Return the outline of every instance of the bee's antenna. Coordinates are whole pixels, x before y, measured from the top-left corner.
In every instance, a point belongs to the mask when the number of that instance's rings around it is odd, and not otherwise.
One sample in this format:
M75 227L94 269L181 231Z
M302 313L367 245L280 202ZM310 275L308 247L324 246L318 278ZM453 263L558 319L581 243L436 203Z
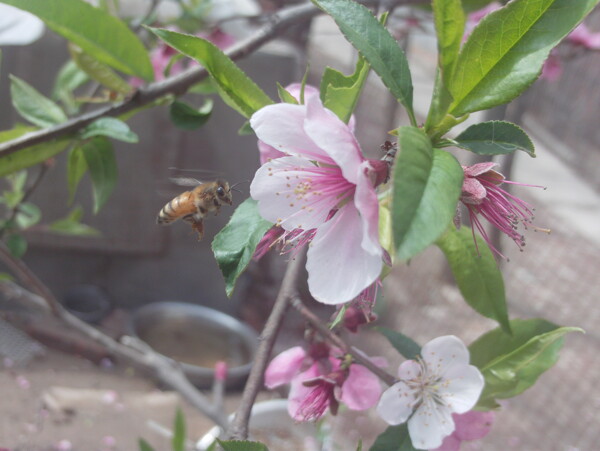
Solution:
M244 180L239 182L238 182L231 186L230 187L231 190L234 190L238 192L242 192L239 190L234 188L243 183L250 183L250 180Z

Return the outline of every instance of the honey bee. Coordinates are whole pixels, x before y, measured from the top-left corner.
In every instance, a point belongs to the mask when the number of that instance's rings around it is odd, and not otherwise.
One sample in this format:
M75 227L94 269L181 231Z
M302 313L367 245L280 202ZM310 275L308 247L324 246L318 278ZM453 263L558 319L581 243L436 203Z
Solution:
M219 212L221 205L225 204L232 205L232 197L230 185L227 181L221 180L202 183L194 179L183 178L173 179L177 183L181 185L198 185L193 190L184 192L171 200L159 211L157 218L157 224L166 225L180 219L191 224L193 230L198 233L198 239L201 240L204 232L203 219L209 213L214 211L216 216Z

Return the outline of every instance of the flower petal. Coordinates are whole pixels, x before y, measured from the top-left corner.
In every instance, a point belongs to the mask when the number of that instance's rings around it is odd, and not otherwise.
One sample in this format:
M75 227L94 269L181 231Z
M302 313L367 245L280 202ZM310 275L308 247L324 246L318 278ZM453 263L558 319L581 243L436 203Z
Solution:
M358 364L352 364L349 368L349 374L347 379L343 382L340 400L352 410L365 410L370 408L378 402L381 394L381 388L379 380L373 373L363 366Z
M475 366L469 365L456 365L448 368L444 373L445 383L439 387L438 392L452 411L456 413L464 413L472 409L477 402L484 386L484 379L481 373Z
M311 190L306 187L320 181L328 182L331 187L338 179L343 185L347 184L339 172L336 178L335 168L319 168L306 159L288 156L269 161L259 168L256 173L250 187L250 193L252 198L258 201L259 211L262 217L289 231L296 229L308 230L316 227L325 222L332 208L334 208L339 200L334 196L320 195L319 189ZM340 189L345 189L344 185Z
M327 304L338 304L350 301L378 278L382 267L381 257L367 252L361 246L363 236L362 221L353 203L348 203L343 207L328 221L319 227L308 251L307 258L308 283L309 289L314 298L320 302ZM339 267L343 262L343 269Z
M414 414L408 421L408 428L412 443L415 448L428 450L436 448L440 446L444 438L452 433L455 428L451 413L446 407L438 404L430 397L426 397L423 402Z
M475 178L465 177L462 187L462 191L461 200L466 203L471 204L477 205L481 204L483 200L486 196L487 192L486 188L482 185L480 181Z
M473 165L469 166L463 166L465 176L470 177L475 177L480 175L494 168L499 163L489 162L484 162L480 163L477 163Z
M302 83L291 83L284 88L289 93L300 103L300 95L302 87ZM305 103L311 98L315 96L319 96L319 89L316 87L305 83L304 90L304 99Z
M370 164L365 160L360 166L355 193L354 202L356 208L360 214L363 228L363 234L361 244L364 250L374 255L382 256L382 249L379 240L379 205L375 189L368 175L370 168Z
M293 418L297 421L302 421L304 417L300 412L300 408L303 402L313 389L302 384L306 380L318 377L320 374L317 364L313 364L309 369L297 375L292 381L288 397L288 412L292 418Z
M265 386L270 389L285 384L290 383L294 377L300 370L306 356L305 350L301 346L296 346L285 351L276 356L270 363L265 371L264 380Z
M460 448L462 440L459 438L457 438L456 431L450 435L449 435L444 438L441 446L429 451L460 451Z
M422 369L421 365L417 361L413 360L407 360L402 362L398 369L398 378L406 380L413 380L421 377Z
M259 140L281 152L291 155L299 156L329 164L336 164L327 153L318 147L304 130L304 123L307 113L306 106L281 103L264 107L254 113L250 119L250 123Z
M469 366L469 351L461 340L452 335L436 337L422 347L421 354L425 363L430 370L435 370L438 375L445 377L447 371L455 366Z
M259 140L257 144L259 149L260 163L262 166L270 160L282 157L287 155L284 153L279 151L273 147Z
M401 424L408 420L414 409L417 396L417 391L411 388L404 382L400 381L384 391L378 403L377 410L380 417L390 425L396 425Z
M475 440L483 438L490 432L495 416L493 411L484 412L472 410L463 414L454 414L453 416L456 427L454 434L461 440Z
M330 157L337 165L341 167L344 177L349 181L356 184L358 179L358 173L360 164L364 161L360 147L350 127L342 121L332 112L323 107L318 97L311 97L307 102L307 113L304 125L304 129L312 141Z

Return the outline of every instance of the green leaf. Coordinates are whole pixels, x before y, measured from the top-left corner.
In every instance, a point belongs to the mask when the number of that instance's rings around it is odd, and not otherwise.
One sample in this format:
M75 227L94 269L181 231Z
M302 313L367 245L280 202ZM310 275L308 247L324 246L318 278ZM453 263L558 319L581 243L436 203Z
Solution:
M498 0L462 0L462 4L464 9L466 12L470 12L478 10L483 8L493 2Z
M3 282L10 282L14 281L14 279L10 274L2 272L0 272L0 283Z
M78 102L74 99L73 91L91 79L85 72L81 70L73 60L68 60L62 67L57 75L52 92L51 97L55 100L62 102L68 113L73 114L77 112L78 108Z
M54 156L67 148L70 142L70 138L63 138L54 140L25 148L11 154L0 157L0 177L11 173L34 165L42 162Z
M458 117L467 113L490 108L508 102L516 97L535 81L550 51L592 10L599 0L514 0L502 8L486 16L473 31L463 46L456 63L452 78L449 82L449 90L454 100L449 111L453 116Z
M358 102L359 97L370 69L364 58L360 57L357 63L355 71L352 75L347 76L329 67L326 67L320 86L321 98L325 107L331 110L344 122L348 122Z
M73 201L79 182L87 170L87 164L85 159L83 147L82 145L78 145L71 150L67 164L67 181L69 196L69 204Z
M102 10L94 7L82 0L1 0L2 3L8 4L34 14L44 21L49 28L83 49L83 51L101 62L130 75L135 75L148 80L153 80L153 69L146 50L140 40L128 27L124 22Z
M278 82L277 83L277 88L279 97L281 101L281 102L285 103L294 104L299 104L298 100L292 95Z
M448 230L436 243L444 253L447 259L458 286L465 300L475 311L488 318L498 321L504 331L509 334L511 333L506 302L504 284L502 274L492 252L484 241L477 236L477 246L474 240L474 236L471 229L463 226L459 231L454 226L450 226Z
M138 441L139 449L139 451L155 451L154 448L143 439L140 438Z
M236 280L247 267L259 242L266 232L271 228L272 224L261 217L258 211L257 202L249 198L238 206L228 223L214 238L212 244L212 249L220 269L225 279L227 296L231 296L235 287Z
M353 1L347 0L312 0L315 4L333 18L346 38L362 55L399 102L404 105L411 119L411 123L416 124L412 105L413 97L413 90L411 76L407 60L402 50L386 28L379 22L367 8Z
M71 211L66 217L55 221L48 225L48 229L53 232L66 235L85 236L99 236L101 232L85 224L80 223L81 218L83 215L83 209L78 206Z
M132 131L126 123L116 118L110 117L103 117L95 121L82 130L81 135L83 139L99 136L103 136L130 143L137 143L139 140L138 136Z
M388 427L383 433L378 436L375 442L368 451L417 451L417 449L413 447L408 430L407 424L405 423L400 425Z
M445 231L455 215L456 207L461 192L463 173L461 166L451 154L437 149L433 149L429 139L422 130L414 127L400 127L399 132L399 146L401 151L397 157L392 177L393 185L393 205L392 210L394 243L397 249L397 257L401 259L409 259L423 250L432 243Z
M495 155L510 154L517 150L521 150L527 153L532 157L535 157L535 149L531 140L524 130L512 123L503 121L489 121L470 126L455 138L457 145L462 148L473 152L480 155Z
M553 366L558 361L558 354L563 344L565 334L571 332L584 332L580 329L573 327L560 327L542 319L531 319L529 320L513 320L509 323L513 332L512 336L506 335L498 328L483 335L470 345L471 363L480 369L485 379L485 387L477 405L479 409L490 409L497 406L495 400L511 398L521 393L534 384L540 375Z
M29 202L26 202L19 204L17 214L15 218L15 223L19 229L26 229L36 224L40 221L41 217L41 212L39 208L35 205Z
M174 423L174 431L172 439L172 451L185 451L186 431L185 417L181 408L177 408L176 416Z
M22 257L26 253L28 245L26 239L22 235L14 234L10 234L6 239L6 245L8 249L12 256L18 259Z
M235 63L217 47L207 40L195 36L187 35L163 29L148 28L169 45L184 54L194 59L204 66L216 83L220 94L225 102L248 119L255 111L273 102Z
M69 44L69 51L77 66L91 78L110 90L125 95L129 94L135 89L129 84L107 65L97 60L97 59L86 53L79 47L73 44Z
M170 117L172 122L178 127L185 130L196 130L205 124L211 116L213 105L213 101L210 99L206 99L205 103L198 109L195 108L181 101L174 101L170 107Z
M55 102L44 96L29 84L13 75L9 75L11 81L10 90L13 105L22 117L34 124L45 128L58 124L67 120L67 117L63 111Z
M263 444L259 442L247 441L236 441L238 440L222 441L217 439L218 443L220 444L224 451L268 451L268 448Z
M375 330L381 333L400 354L409 360L413 360L421 353L421 347L413 340L409 337L399 332L383 327L376 327Z
M348 306L347 304L343 304L337 314L333 321L330 323L329 328L332 330L342 323L345 315L346 309L347 311Z
M438 64L445 80L449 79L459 52L463 37L465 22L465 14L460 0L433 0L434 19L438 43Z
M117 166L113 149L109 140L103 137L96 137L82 145L83 153L90 175L92 181L94 204L94 214L98 213L101 208L108 199L116 184L117 178Z

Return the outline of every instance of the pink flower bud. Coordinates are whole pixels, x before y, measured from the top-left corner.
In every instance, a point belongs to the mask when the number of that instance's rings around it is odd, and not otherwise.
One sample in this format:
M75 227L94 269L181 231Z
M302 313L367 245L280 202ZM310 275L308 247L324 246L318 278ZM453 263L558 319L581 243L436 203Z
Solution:
M227 377L228 367L227 363L224 361L218 361L215 365L215 379L219 381L225 381Z

